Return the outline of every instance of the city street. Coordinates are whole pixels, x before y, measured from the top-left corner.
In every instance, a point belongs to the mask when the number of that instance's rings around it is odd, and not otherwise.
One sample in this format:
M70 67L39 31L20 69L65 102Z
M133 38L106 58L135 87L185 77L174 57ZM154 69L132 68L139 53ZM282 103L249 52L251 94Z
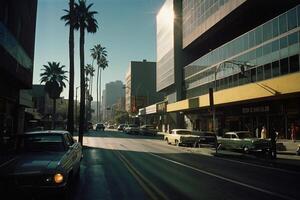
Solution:
M84 136L84 158L81 164L80 181L74 186L71 198L75 200L86 199L204 199L299 199L300 196L297 183L300 179L300 173L296 171L291 171L263 164L250 162L246 160L236 159L223 155L214 156L214 150L207 148L201 148L198 153L192 153L191 148L185 147L178 147L166 144L161 137L148 137L131 135L127 135L121 132L114 131L96 132L92 131Z

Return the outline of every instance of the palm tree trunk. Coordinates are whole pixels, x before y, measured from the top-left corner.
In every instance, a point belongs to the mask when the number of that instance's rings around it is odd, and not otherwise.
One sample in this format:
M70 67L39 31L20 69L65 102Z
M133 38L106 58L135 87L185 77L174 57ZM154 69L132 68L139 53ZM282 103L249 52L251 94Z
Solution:
M69 90L68 109L68 116L67 129L73 136L74 128L74 27L72 22L74 21L73 13L74 1L75 0L70 0L69 4L70 8L71 20L70 18L71 24L70 22L69 37L69 60L70 64L69 73Z
M52 128L53 130L57 127L55 125L56 115L56 99L53 99L53 107L52 122Z
M80 97L80 112L79 131L79 141L82 145L83 143L83 134L85 127L85 79L84 60L84 30L85 32L83 25L81 25L80 30L80 87L81 92ZM83 24L82 22L81 24Z
M97 122L99 122L99 69L100 69L98 66L97 71L97 88L96 86L97 94Z
M100 73L99 80L100 78L99 83L99 91L100 95L98 96L100 96L99 103L99 112L101 116L101 101L102 103L101 94L101 67L100 69ZM101 117L99 115L99 117L101 121Z

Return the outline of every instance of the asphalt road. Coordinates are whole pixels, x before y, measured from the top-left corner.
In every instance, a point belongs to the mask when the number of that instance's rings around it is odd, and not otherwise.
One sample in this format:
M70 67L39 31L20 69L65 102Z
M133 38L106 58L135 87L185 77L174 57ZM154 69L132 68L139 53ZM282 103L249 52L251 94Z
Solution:
M277 199L300 199L299 180L300 182L300 172L283 169L239 159L232 159L234 156L216 156L212 155L214 150L207 148L200 149L200 154L192 153L190 148L184 147L177 147L169 145L158 137L152 137L127 135L123 133L114 131L107 131L103 132L91 132L85 135L84 140L84 158L81 165L80 180L72 189L71 199L76 200L91 200L110 199L114 200L125 199L171 199L217 199L219 200L228 199L232 200L237 199L268 199L272 200Z

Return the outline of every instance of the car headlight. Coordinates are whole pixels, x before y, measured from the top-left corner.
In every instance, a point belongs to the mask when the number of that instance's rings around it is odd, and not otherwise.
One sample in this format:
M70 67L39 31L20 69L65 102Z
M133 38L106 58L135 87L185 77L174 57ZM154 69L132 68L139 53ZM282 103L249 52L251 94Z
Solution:
M58 173L54 175L54 182L58 184L63 182L64 180L64 178L62 174Z

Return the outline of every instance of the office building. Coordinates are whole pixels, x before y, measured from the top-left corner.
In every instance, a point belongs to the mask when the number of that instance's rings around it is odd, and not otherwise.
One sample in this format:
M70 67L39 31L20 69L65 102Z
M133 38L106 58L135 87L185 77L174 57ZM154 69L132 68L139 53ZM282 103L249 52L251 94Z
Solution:
M0 71L1 69L0 78L0 144L3 137L19 133L23 133L24 129L25 107L31 106L29 94L24 90L31 89L32 85L33 60L34 58L35 34L37 5L37 0L26 0L22 1L12 0L0 0Z
M125 78L125 107L126 111L130 113L133 116L138 114L139 109L147 106L153 104L162 100L162 95L156 91L156 62L149 62L144 60L142 61L131 61L129 64L128 71Z
M172 68L180 68L183 73L181 78L176 78L171 81L182 83L183 87L181 98L175 102L168 101L166 113L182 113L185 117L185 124L193 129L212 130L218 130L220 134L228 130L253 130L264 125L269 129L275 127L279 132L281 137L289 137L288 128L293 123L300 124L300 114L299 97L300 87L299 58L299 41L300 7L298 1L293 1L225 0L212 1L208 0L199 1L193 0L183 0L179 3L174 0L167 0L162 8L173 3L173 7L177 5L181 11L174 19L182 17L182 52L177 56L181 56L179 67L169 61L163 69ZM209 88L214 89L213 93L215 120L213 120L212 106L210 108ZM157 46L161 45L159 39L163 32L158 32ZM170 34L166 29L164 34ZM176 49L176 40L173 45ZM176 54L173 60L176 62ZM159 31L159 21L157 25Z

